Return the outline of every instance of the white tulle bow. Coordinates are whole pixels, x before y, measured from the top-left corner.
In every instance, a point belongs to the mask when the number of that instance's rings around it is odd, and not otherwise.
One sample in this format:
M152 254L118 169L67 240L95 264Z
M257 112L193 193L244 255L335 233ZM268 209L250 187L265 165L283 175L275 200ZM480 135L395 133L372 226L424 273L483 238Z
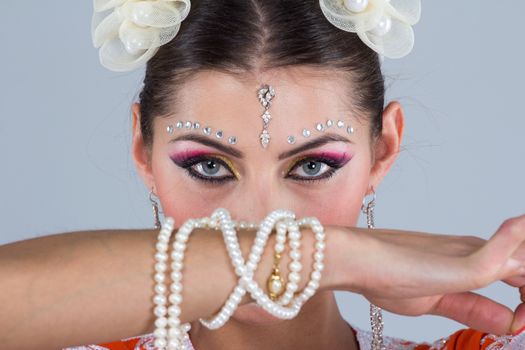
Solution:
M421 12L421 0L320 0L320 5L323 13L330 23L343 30L356 33L365 44L381 55L390 58L399 58L405 56L412 50L414 43L414 34L412 26L419 21Z
M92 33L93 45L99 49L100 62L105 67L114 71L127 71L132 70L142 65L156 53L160 46L172 40L179 30L181 22L185 19L190 10L190 0L94 0L94 13L92 19Z

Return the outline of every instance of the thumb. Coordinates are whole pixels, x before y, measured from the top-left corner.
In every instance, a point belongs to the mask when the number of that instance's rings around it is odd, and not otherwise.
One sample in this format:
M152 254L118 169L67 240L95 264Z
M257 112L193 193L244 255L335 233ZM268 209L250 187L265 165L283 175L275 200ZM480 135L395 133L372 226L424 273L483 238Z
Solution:
M513 334L521 330L525 325L525 303L521 303L516 309L514 319L511 327L511 331Z

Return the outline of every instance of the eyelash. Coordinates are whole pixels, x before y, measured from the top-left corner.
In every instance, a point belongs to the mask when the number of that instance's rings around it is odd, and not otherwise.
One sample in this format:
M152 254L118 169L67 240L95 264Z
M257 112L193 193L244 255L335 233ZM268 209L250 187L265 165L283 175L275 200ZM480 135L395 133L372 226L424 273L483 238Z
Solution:
M336 172L340 168L344 165L342 161L320 156L314 156L310 157L305 157L298 161L290 168L289 173L306 163L311 162L320 162L327 165L331 168L321 175L316 177L303 177L292 175L286 175L286 177L294 180L309 183L319 183L332 177Z
M220 159L215 157L209 156L196 156L198 157L189 158L182 161L178 165L186 170L189 176L197 180L212 184L220 184L235 179L235 176L211 177L207 177L200 174L192 169L193 166L200 163L208 161L212 161L216 162L222 166L226 167L231 172L227 164Z
M290 168L289 172L290 172L296 169L300 166L311 161L324 163L331 168L320 176L309 178L292 175L286 175L286 177L297 181L308 183L318 183L327 180L333 176L339 168L343 166L342 160L337 160L330 158L319 156L315 156L311 157L306 157L297 162ZM211 177L204 176L192 169L193 166L202 162L209 161L214 161L227 168L231 172L228 165L219 158L208 156L196 156L198 157L189 158L182 161L178 165L186 170L189 176L200 181L211 184L221 184L235 179L235 176Z

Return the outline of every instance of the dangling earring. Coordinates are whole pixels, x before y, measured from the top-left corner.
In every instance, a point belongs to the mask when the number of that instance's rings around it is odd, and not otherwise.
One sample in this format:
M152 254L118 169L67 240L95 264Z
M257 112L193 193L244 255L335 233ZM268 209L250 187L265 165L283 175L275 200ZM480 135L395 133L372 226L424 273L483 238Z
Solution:
M382 316L382 309L375 305L371 303L370 306L370 317L372 332L373 334L371 348L373 350L384 350L385 348L383 340L383 328L384 324ZM374 218L374 213L373 213L375 206L376 194L372 185L371 187L373 198L365 205L365 198L363 198L363 202L361 208L362 212L367 215L367 225L369 229L375 229Z
M161 225L159 215L159 211L158 204L157 200L152 197L154 196L158 198L154 193L152 187L152 189L149 194L149 199L152 205L152 207L154 218L154 228L156 229L160 229L161 227Z

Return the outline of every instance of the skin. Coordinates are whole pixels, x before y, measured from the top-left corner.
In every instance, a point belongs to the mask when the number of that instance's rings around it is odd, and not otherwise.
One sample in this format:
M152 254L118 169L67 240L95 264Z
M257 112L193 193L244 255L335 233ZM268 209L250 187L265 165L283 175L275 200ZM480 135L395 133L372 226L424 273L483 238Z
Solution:
M525 322L525 215L506 220L488 241L472 236L451 236L396 230L355 228L362 198L372 187L377 188L396 158L403 133L403 113L398 103L391 102L383 112L383 132L377 140L370 140L367 123L350 109L352 101L345 100L344 81L339 81L340 74L302 69L288 69L241 77L204 71L183 87L177 106L181 119L196 119L240 139L234 149L245 153L244 159L237 159L192 141L171 142L165 127L178 119L178 113L154 121L155 134L152 149L145 147L139 127L139 105L133 105L133 157L147 187L152 188L160 198L164 214L175 218L179 225L189 217L208 216L217 206L227 207L236 220L259 220L275 208L293 209L299 217L315 215L323 222L327 233L327 254L319 291L305 304L297 317L288 321L276 320L250 304L248 295L230 321L219 330L209 331L193 320L215 313L236 281L218 231L196 230L188 247L181 321L192 322L191 337L197 349L291 349L358 348L353 334L337 308L332 290L344 290L359 294L385 310L402 315L436 314L458 321L469 327L498 335L519 330ZM6 317L0 318L0 341L7 349L56 349L77 344L100 343L152 332L151 258L158 230L104 230L41 237L0 247L0 277L0 304L5 306ZM335 142L279 160L277 155L305 143L303 138L294 146L285 143L289 132L298 135L302 128L321 120L320 115L349 122L357 128L350 142ZM216 186L199 183L172 161L203 152L218 154L232 169L231 182ZM285 172L295 172L292 162L302 159L310 152L345 159L346 163L331 179L316 183L302 183L291 179ZM258 138L262 123L259 117L263 111L254 94L262 82L269 82L276 88L277 96L272 105L271 142L267 150L261 147ZM500 280L519 289L522 302L514 311L473 291ZM263 284L271 268L271 251L267 248L254 278ZM304 266L311 266L313 236L307 228L304 232ZM240 230L239 237L246 257L253 232ZM285 255L281 267L285 276L287 260ZM302 283L306 283L307 269L302 269ZM58 331L49 333L50 319ZM92 323L101 314L108 316Z
M294 67L238 76L212 71L200 71L179 90L177 109L171 115L153 119L154 138L151 150L144 144L139 126L140 114L138 103L133 105L133 158L145 185L157 193L165 216L172 216L178 224L191 217L209 216L216 207L226 207L236 220L259 221L274 209L283 208L293 210L298 217L315 216L325 225L356 226L363 198L378 186L396 159L403 135L404 121L402 107L396 102L390 102L383 112L383 132L377 140L370 140L370 126L366 118L357 114L347 93L349 83L333 72L323 72L304 67ZM298 317L290 321L276 319L252 304L240 306L229 322L219 330L210 331L193 321L190 335L197 348L218 348L227 342L229 349L253 349L270 348L278 343L283 348L315 349L332 347L357 349L357 343L351 330L340 314L332 291L321 291L309 300ZM194 141L169 142L173 137L194 132L177 130L171 135L165 131L168 125L174 125L179 120L193 120L224 131L226 136L236 134L238 141L234 148L244 153L244 158L240 159ZM203 151L219 155L228 159L235 168L230 171L223 167L220 174L234 175L234 179L222 184L207 184L190 177L186 171L175 164L172 158ZM350 159L330 178L315 182L304 182L284 177L297 160L313 153L337 154ZM257 98L256 92L263 83L270 83L277 91L270 108L272 118L269 125L271 139L268 148L262 148L259 141L263 108ZM334 141L281 160L278 155L329 132L346 137L350 142ZM344 121L354 126L355 132L350 135L335 126L321 133L313 129L316 122L325 122L327 118ZM312 135L308 140L299 135L305 126L312 130ZM286 143L289 134L297 135L297 142L293 145ZM312 176L298 169L299 176ZM326 171L321 169L313 178Z

